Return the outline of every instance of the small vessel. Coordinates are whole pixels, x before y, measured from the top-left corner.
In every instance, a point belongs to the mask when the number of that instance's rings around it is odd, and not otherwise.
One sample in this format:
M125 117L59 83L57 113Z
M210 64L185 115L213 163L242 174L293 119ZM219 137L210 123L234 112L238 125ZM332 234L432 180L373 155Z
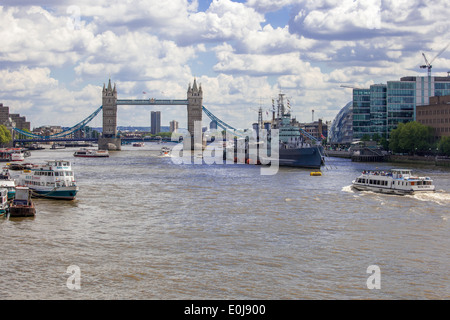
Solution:
M142 147L146 144L143 142L135 142L131 145L134 147Z
M1 148L0 151L0 161L7 161L5 162L14 161L22 161L25 159L24 150L21 148Z
M109 157L109 154L108 150L100 150L84 148L81 148L75 152L74 155L76 157Z
M51 149L55 150L56 149L64 149L67 147L63 144L53 144L51 148Z
M411 169L392 169L387 171L381 171L377 170L373 171L365 171L357 178L353 181L352 186L355 189L361 191L370 191L382 193L402 195L420 192L431 192L435 191L435 187L433 184L433 180L429 177L422 177L414 176Z
M31 169L33 166L33 164L31 163L19 163L15 162L17 163L7 163L8 169L10 170L19 171L27 169Z
M322 176L322 173L319 171L315 171L317 172L312 172L311 171L310 176Z
M8 194L8 190L5 188L1 188L0 191L0 217L5 215L8 211L9 207Z
M37 144L33 143L35 144L30 144L32 145L28 146L28 150L42 150L46 148L41 145Z
M31 217L35 216L36 210L34 204L31 199L31 193L29 188L24 186L16 186L16 194L15 198L10 205L9 210L9 217Z
M25 170L20 174L17 183L30 188L32 196L37 197L42 197L55 199L74 200L79 189L75 182L74 175L70 161L62 160L50 160L45 164L39 165L35 165L29 170Z
M170 148L165 146L166 147L162 147L160 151L160 156L163 157L169 157L171 154L171 150Z
M9 200L10 200L14 199L16 190L16 185L14 179L12 179L9 171L7 168L3 168L2 172L0 174L0 188L5 189L7 189L8 199Z

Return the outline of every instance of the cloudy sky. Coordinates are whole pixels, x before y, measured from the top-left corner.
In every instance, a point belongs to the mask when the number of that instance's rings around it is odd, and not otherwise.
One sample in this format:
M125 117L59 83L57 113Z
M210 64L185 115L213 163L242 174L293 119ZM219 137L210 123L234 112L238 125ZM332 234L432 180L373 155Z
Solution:
M25 115L33 127L44 125L72 126L86 117L101 105L101 88L110 79L117 85L119 99L136 98L185 99L188 86L195 77L204 90L204 105L221 119L236 127L247 128L256 120L259 106L266 110L271 109L271 100L281 91L289 98L295 115L300 121L309 122L315 109L315 119L333 120L340 109L351 100L351 90L340 85L367 86L410 75L426 75L426 70L418 67L424 63L422 52L431 60L450 43L450 12L448 1L396 0L212 0L144 0L51 0L47 1L17 0L1 0L0 8L0 102L10 107L10 112ZM162 126L175 118L186 128L186 106L119 106L118 125L149 126L150 110L162 110ZM433 75L446 76L450 68L450 46L433 61ZM99 127L102 121L99 115L91 124Z

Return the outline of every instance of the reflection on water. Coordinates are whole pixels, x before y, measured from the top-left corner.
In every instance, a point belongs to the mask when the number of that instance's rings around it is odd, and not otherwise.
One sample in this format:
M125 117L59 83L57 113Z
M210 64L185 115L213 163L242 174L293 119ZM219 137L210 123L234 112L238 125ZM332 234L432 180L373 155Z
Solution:
M413 167L419 174L432 177L437 187L437 193L408 196L397 196L353 191L350 186L353 179L364 169L390 169L389 164L373 164L353 163L345 159L330 158L321 176L310 176L310 169L281 168L274 176L260 176L260 167L249 165L176 165L167 157L159 157L160 145L148 143L142 149L126 145L121 152L111 152L109 158L88 159L73 158L74 149L34 151L27 161L36 162L58 158L72 160L80 192L76 201L35 200L37 211L35 219L0 219L0 231L3 248L0 255L1 266L0 288L4 298L63 299L331 299L439 299L450 297L448 274L450 169L431 167ZM381 290L369 290L366 285L369 265L379 265L381 272ZM69 290L66 285L69 276L66 272L70 265L80 266L81 290Z

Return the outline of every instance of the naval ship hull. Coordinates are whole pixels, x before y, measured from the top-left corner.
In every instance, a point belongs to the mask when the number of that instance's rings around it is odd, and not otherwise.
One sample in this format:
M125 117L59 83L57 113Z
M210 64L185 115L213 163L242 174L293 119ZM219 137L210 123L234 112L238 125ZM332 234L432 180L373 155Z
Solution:
M319 169L323 163L323 159L322 155L320 151L320 147L309 147L305 148L281 149L279 151L279 166L290 166L295 167L310 168Z
M310 168L319 169L323 164L323 158L320 146L313 146L315 147L293 148L288 149L282 148L279 149L279 166L286 166L304 168ZM262 157L262 160L266 163L271 160L271 157Z

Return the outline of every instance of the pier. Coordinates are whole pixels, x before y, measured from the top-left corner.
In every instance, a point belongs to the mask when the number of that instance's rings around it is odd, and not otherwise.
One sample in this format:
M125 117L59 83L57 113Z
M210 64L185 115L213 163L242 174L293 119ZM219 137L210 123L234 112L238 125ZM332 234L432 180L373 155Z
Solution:
M384 154L383 153L380 149L374 149L365 147L354 151L351 156L351 160L354 162L383 162L387 160L388 156Z

